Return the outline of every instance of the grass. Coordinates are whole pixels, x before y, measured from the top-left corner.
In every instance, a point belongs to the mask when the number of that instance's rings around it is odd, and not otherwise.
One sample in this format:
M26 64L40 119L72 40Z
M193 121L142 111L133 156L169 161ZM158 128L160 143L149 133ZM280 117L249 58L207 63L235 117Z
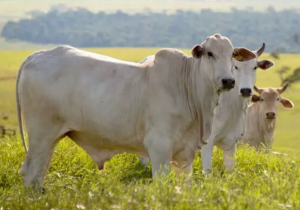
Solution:
M136 155L126 154L119 154L110 161L106 163L104 171L100 173L87 154L67 139L61 141L56 150L51 167L45 181L46 195L34 194L34 199L30 198L28 192L24 191L18 171L24 158L24 152L20 138L7 138L0 141L0 209L135 209L244 209L300 209L300 169L299 164L300 156L294 157L282 154L267 154L259 153L244 146L237 151L237 162L235 170L232 174L223 173L221 152L217 150L214 154L213 177L205 177L201 176L201 162L198 155L194 163L194 177L191 185L186 185L176 179L170 179L169 183L165 182L152 183L151 178L151 168L144 169L139 163Z
M30 198L28 192L24 191L20 176L18 172L25 157L21 139L17 137L0 139L0 209L118 209L300 209L300 155L299 126L300 122L299 85L295 85L285 92L283 96L292 100L295 105L294 110L280 109L275 139L274 149L282 152L278 153L263 154L242 146L238 149L235 170L232 174L224 173L222 165L222 151L215 149L213 163L214 176L205 178L201 174L201 162L198 154L193 166L194 170L192 186L188 186L177 180L171 179L169 183L152 183L151 178L151 165L146 170L140 165L136 155L128 154L119 154L110 161L106 163L105 170L100 172L87 154L68 139L62 140L56 149L52 163L45 180L45 187L47 191L46 195L35 194L35 199ZM1 78L14 78L21 63L32 51L0 51L0 126L4 125L9 128L17 128L15 97L15 79L1 80ZM280 60L273 60L276 66L267 71L258 70L258 76L257 87L278 86L280 81L274 70L281 66L288 66L293 69L300 66L300 55L287 55L281 55ZM112 48L108 49L86 49L125 60L138 62L147 56L155 53L159 49L119 48ZM270 59L269 54L264 54L261 59L266 58ZM4 120L1 115L5 115L9 118ZM184 50L188 55L190 50Z

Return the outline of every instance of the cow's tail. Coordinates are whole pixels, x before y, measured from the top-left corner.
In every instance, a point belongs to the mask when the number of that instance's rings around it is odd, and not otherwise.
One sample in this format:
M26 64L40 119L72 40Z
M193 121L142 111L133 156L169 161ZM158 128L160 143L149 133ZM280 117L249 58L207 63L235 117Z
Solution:
M16 81L16 97L17 109L18 121L19 125L20 133L22 140L25 152L27 155L27 148L26 144L23 130L22 117L20 102L19 97L18 86L21 73L22 70L26 63L30 60L30 56L26 58L21 65L19 70L18 73Z

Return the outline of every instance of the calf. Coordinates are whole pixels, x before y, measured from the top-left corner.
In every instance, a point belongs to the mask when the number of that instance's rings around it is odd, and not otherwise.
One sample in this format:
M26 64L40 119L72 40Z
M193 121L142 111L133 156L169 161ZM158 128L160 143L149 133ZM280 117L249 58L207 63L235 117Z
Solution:
M288 99L282 98L281 94L287 89L288 85L287 83L284 87L280 88L259 88L255 87L255 91L260 95L253 95L251 101L254 103L247 109L247 117L246 122L245 133L242 139L242 143L247 143L251 146L258 148L261 148L264 144L268 150L270 149L274 139L274 132L276 125L277 115L279 104L280 102L284 108L294 108L293 102Z

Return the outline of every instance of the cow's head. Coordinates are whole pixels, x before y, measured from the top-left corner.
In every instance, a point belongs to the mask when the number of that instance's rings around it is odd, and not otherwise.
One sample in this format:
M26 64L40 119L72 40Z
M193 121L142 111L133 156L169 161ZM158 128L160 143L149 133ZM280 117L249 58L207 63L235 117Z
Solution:
M227 38L219 34L215 34L212 36L207 37L205 41L200 45L196 45L192 50L192 56L197 59L201 59L201 68L204 68L204 71L206 71L210 79L214 84L219 91L228 90L232 89L235 85L235 80L232 73L233 58L238 56L243 58L241 59L246 60L252 59L256 57L255 53L247 49L243 48L238 48L234 49L231 41Z
M289 85L287 83L284 87L280 88L267 88L261 89L254 86L255 91L259 93L259 96L255 95L253 95L251 101L254 103L261 103L262 109L266 118L267 119L271 120L276 118L276 114L278 109L279 102L280 103L286 108L293 108L294 106L292 102L288 99L282 98L281 95L286 89Z
M259 68L263 70L266 70L272 67L274 64L272 61L268 60L264 60L258 61L258 57L262 54L265 48L265 44L263 43L262 47L254 52L252 52L256 54L256 58L246 61L245 62L241 56L237 56L234 60L233 73L236 80L236 85L238 86L239 90L238 89L239 95L240 95L244 97L249 97L254 94L254 92L253 88L255 84L256 80L256 69Z

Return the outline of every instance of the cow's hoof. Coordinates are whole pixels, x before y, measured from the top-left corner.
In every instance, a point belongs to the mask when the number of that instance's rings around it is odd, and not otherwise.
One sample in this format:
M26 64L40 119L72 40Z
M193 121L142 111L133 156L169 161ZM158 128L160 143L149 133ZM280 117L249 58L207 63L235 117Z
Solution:
M100 164L102 165L98 165L98 170L100 171L104 170L104 164Z
M213 175L213 171L210 169L206 169L202 171L203 176L212 176Z

